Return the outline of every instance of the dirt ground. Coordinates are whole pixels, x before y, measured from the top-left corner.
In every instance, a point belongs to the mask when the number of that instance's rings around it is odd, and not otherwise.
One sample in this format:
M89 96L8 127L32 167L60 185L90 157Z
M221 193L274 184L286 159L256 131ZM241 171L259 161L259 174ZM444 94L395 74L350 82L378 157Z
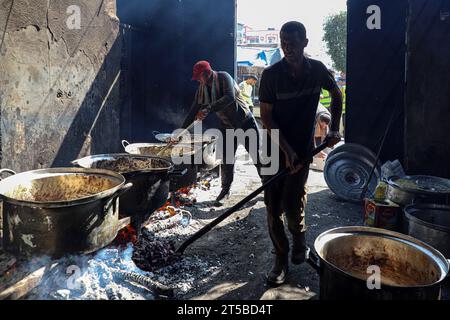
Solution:
M283 285L276 288L268 287L265 282L265 275L271 267L273 258L271 242L267 232L266 212L263 200L263 195L261 194L239 211L231 216L188 248L186 252L220 262L222 271L206 284L198 286L195 290L190 291L184 298L189 299L244 299L261 299L265 300L276 299L302 300L309 299L317 299L319 288L319 279L314 269L306 263L299 266L291 265L287 282ZM307 236L308 246L313 247L315 238L321 233L334 227L362 225L362 209L360 205L340 201L328 188L321 172L311 170L308 181L308 200L306 212L306 219L308 227ZM243 162L238 162L235 173L235 179L230 196L222 207L201 216L197 214L195 218L206 224L261 185L254 167Z

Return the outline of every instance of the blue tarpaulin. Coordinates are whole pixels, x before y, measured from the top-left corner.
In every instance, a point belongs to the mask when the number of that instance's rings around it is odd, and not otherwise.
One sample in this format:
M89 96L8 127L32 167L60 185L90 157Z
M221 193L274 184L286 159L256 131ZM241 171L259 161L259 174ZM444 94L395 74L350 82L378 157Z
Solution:
M237 61L238 65L245 66L269 66L281 60L282 57L280 48L274 48L266 49L246 47L237 47Z

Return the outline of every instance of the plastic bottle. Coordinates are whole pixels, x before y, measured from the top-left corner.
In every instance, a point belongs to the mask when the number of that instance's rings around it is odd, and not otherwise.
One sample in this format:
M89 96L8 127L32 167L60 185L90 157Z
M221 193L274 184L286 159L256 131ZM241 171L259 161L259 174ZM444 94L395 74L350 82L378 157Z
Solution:
M375 194L374 197L376 201L385 201L386 199L387 186L386 182L382 181L380 181L375 190Z

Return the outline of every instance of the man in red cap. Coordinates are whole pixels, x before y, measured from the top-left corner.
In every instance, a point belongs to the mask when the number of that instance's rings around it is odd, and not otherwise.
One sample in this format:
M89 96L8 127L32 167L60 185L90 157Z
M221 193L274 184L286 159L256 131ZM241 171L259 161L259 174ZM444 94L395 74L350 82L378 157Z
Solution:
M191 108L182 126L184 128L188 127L195 119L204 120L211 111L216 113L221 123L220 129L223 137L223 159L221 167L222 175L222 189L216 200L218 203L229 195L234 173L234 163L226 163L227 156L226 152L228 144L233 143L234 147L233 160L237 147L235 139L227 139L226 129L241 129L245 131L250 130L254 130L257 135L256 155L251 154L251 150L256 150L250 146L251 139L246 139L244 145L247 151L251 155L259 172L259 133L258 126L254 117L245 101L241 95L239 88L235 81L227 72L221 71L214 71L208 61L198 61L193 68L193 75L192 80L199 81L199 87L197 91Z

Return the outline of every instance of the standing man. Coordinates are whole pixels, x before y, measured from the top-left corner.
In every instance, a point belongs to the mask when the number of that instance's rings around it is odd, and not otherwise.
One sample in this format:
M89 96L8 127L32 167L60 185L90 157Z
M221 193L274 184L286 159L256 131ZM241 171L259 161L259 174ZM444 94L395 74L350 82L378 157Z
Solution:
M194 65L193 72L193 80L199 81L199 87L196 93L193 104L182 126L184 128L188 127L195 119L204 120L211 111L216 113L221 123L220 129L223 137L223 158L221 166L222 177L222 189L216 200L217 205L222 200L229 195L230 190L234 174L234 163L226 163L227 155L227 145L233 143L233 160L238 146L236 139L227 139L226 129L230 129L234 130L241 129L245 132L253 132L256 136L255 142L257 146L250 146L252 139L246 139L244 145L247 151L251 156L259 172L259 133L258 126L254 117L241 95L238 85L228 73L223 71L214 71L208 61L199 61ZM258 154L252 154L253 149Z
M331 147L340 141L339 126L343 99L332 75L320 61L304 57L304 49L308 43L305 27L299 22L294 21L284 24L280 31L281 47L285 55L282 60L264 71L261 79L259 96L261 104L261 115L264 126L272 136L273 130L279 130L279 138L276 142L280 149L280 170L287 167L291 174L265 190L264 198L268 215L268 224L269 232L275 251L276 256L273 267L267 275L268 284L275 285L284 284L288 270L288 264L289 242L284 230L282 215L284 211L288 227L293 239L291 258L292 264L300 264L305 261L309 251L305 236L306 228L304 218L304 211L306 204L306 183L309 171L309 163L312 159L306 159L314 146L314 135L316 112L322 87L331 93L331 128L327 136L328 146ZM298 163L307 160L303 165Z
M250 75L247 79L239 84L239 86L242 96L249 107L251 112L253 113L253 109L254 107L252 95L253 95L253 86L255 86L258 80L258 78L254 75Z

